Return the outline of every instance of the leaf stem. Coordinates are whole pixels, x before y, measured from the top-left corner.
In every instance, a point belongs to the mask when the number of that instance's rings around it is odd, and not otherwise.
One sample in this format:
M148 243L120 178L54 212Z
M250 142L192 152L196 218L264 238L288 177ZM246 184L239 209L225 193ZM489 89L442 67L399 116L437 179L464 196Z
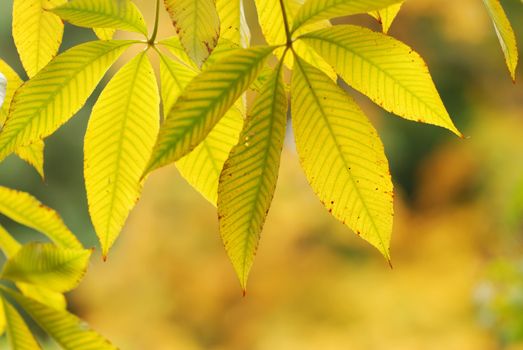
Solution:
M281 8L284 24L285 28L286 36L287 41L286 44L288 48L292 47L292 38L289 26L288 19L284 3L284 0L279 0Z
M153 32L149 40L148 39L148 44L151 46L153 46L155 42L157 36L159 24L159 14L160 0L156 0L156 5L155 20Z

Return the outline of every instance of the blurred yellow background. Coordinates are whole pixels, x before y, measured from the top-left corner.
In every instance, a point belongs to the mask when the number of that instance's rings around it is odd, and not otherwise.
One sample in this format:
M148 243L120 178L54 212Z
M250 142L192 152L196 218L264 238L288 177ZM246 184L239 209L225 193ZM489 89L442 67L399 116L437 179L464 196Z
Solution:
M523 349L523 69L519 70L516 86L510 79L492 26L480 0L408 0L390 33L409 44L425 58L441 94L456 124L469 138L462 141L443 129L405 121L386 113L351 90L382 135L396 188L395 225L392 246L393 270L375 250L329 216L310 190L300 169L290 134L283 155L280 179L251 276L247 295L244 299L219 237L216 211L181 178L173 166L160 170L149 178L140 201L106 263L96 255L81 287L70 295L71 309L124 350L163 349L303 349L454 349L458 350ZM46 154L47 181L43 185L34 171L13 157L0 166L1 184L28 191L59 211L86 245L98 246L88 217L82 175L82 140L88 116L100 88L76 117L49 139ZM3 2L0 17L0 56L21 72L10 33L10 1ZM519 40L523 44L523 6L518 0L503 1ZM67 25L63 48L95 38L90 31ZM262 43L251 0L246 5L255 43ZM1 218L1 222L23 240L34 239L34 234ZM154 15L153 1L136 1L151 26ZM359 16L343 20L380 29L370 17ZM164 12L159 38L175 33Z

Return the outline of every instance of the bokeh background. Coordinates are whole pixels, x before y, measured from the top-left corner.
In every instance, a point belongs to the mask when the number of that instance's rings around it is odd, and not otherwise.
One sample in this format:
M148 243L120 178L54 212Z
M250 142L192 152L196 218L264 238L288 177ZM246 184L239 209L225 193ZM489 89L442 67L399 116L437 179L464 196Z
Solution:
M284 150L279 182L250 281L248 296L244 298L218 235L216 210L182 179L173 166L155 172L146 183L143 195L106 263L96 253L82 286L69 295L70 308L122 349L260 349L523 349L523 69L519 69L517 85L510 80L492 25L480 0L408 0L390 33L413 47L426 59L439 90L457 126L470 138L462 141L443 129L405 121L384 112L363 97L352 91L383 137L396 189L396 212L392 249L393 269L370 247L330 216L313 195L299 167L290 134ZM88 216L82 171L82 142L90 110L101 89L97 90L80 113L48 140L46 151L46 180L43 184L34 170L13 156L0 166L0 184L31 192L62 214L66 222L86 245L99 247ZM22 73L10 32L11 20L11 1L2 0L0 11L0 56ZM519 40L523 44L523 6L519 0L503 1ZM95 38L91 31L67 25L62 49ZM0 217L0 221L23 242L35 238L35 233ZM254 42L262 42L252 1L248 0L246 6ZM335 21L362 24L378 30L378 24L368 16L358 16ZM136 2L152 26L154 2L143 0ZM175 33L165 13L161 16L160 38Z

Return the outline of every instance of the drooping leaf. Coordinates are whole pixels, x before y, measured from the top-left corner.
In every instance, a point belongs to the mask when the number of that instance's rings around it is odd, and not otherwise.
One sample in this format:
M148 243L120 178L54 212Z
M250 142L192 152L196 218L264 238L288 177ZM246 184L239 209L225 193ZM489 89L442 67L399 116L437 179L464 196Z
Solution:
M64 25L60 18L47 10L64 3L68 0L13 0L13 9L12 35L24 68L29 77L33 77L38 72L56 55L60 46L62 39Z
M367 13L373 11L382 9L399 2L403 0L307 0L295 16L291 32L295 32L299 28L305 25L325 19L363 13Z
M220 21L220 39L226 39L245 48L250 45L251 35L245 16L243 1L241 0L216 0L216 6Z
M298 58L292 77L292 117L297 149L303 169L312 188L321 201L333 216L344 223L364 239L373 245L389 260L389 245L392 229L393 207L393 189L387 161L382 144L375 130L355 102L339 87L320 71L302 60Z
M380 24L381 22L383 32L387 34L393 22L400 10L403 3L402 1L401 3L395 4L381 10L374 11L370 12L370 15L377 19Z
M52 291L44 287L20 282L16 283L16 285L21 291L25 295L52 307L59 309L65 309L66 305L66 301L64 295L60 293ZM0 248L6 257L6 258L10 258L16 254L20 250L21 246L0 224Z
M248 49L238 49L203 72L191 81L182 95L175 103L160 130L159 136L149 164L145 173L178 160L187 154L203 141L223 116L250 85L255 79L273 48L261 46Z
M506 14L499 0L483 0L494 25L495 30L502 48L505 57L506 63L513 81L516 79L516 71L519 57L516 39L514 31Z
M147 29L142 15L139 10L133 2L129 0L71 0L62 5L54 8L50 11L64 20L74 25L89 28L103 28L124 30L143 34L147 37Z
M95 41L76 46L58 56L31 80L18 89L12 103L11 113L5 125L0 134L0 161L19 147L32 143L51 134L71 117L80 109L110 66L133 41Z
M117 348L100 335L91 329L81 320L67 311L54 309L24 296L14 291L3 288L3 292L11 297L35 320L37 324L57 342L64 350L116 350Z
M11 350L40 350L41 348L34 337L23 319L16 309L2 296L1 297L2 307L5 317L7 336Z
M214 0L164 0L167 9L180 38L182 44L188 54L200 67L213 50L217 43L220 31L220 22Z
M45 206L35 198L27 193L14 190L0 186L0 213L23 225L30 227L45 234L60 247L69 248L82 249L82 245L74 235L65 225L59 215L53 210Z
M93 30L96 36L101 40L112 40L116 31L115 29L107 28L93 28Z
M50 243L30 243L23 246L11 257L7 261L4 266L1 274L2 278L17 282L27 283L37 285L58 292L66 292L72 290L78 285L86 271L89 258L91 254L91 250L62 248Z
M181 43L178 36L173 36L166 39L159 41L159 45L164 47L179 60L190 67L195 69L199 69L195 62L189 57Z
M102 247L102 253L105 257L119 234L130 211L138 200L142 187L141 176L150 157L158 133L160 118L160 98L154 72L145 52L142 52L120 70L107 85L94 106L85 137L85 162L84 175L91 218Z
M376 103L388 111L407 119L440 126L446 128L460 136L461 134L454 125L434 85L426 64L420 56L405 44L389 36L357 26L349 25L341 25L305 34L301 39L315 49L336 71L350 86L366 95Z
M248 275L252 265L266 216L270 207L277 181L281 152L285 135L287 112L287 99L283 81L282 66L280 62L262 89L255 101L241 134L239 142L232 150L223 168L220 178L218 194L218 214L220 226L220 231L225 247L244 290L246 289Z

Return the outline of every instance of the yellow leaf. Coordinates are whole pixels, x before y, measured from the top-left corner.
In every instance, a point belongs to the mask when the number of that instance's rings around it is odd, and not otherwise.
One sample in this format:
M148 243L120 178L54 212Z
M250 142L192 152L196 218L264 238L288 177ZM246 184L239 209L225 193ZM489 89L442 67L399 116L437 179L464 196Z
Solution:
M55 15L47 10L53 7L63 4L67 0L13 0L13 9L12 35L23 65L29 77L33 77L38 72L56 55L61 44L63 32L63 22Z
M115 29L105 28L93 28L93 30L96 36L101 40L112 40L116 31Z
M0 134L0 161L19 147L30 144L51 134L71 117L80 109L110 66L133 41L95 41L76 46L58 56L33 78L18 89L12 103L10 116Z
M82 249L83 247L71 231L67 228L58 214L53 210L45 206L35 198L26 193L0 186L0 212L17 222L41 232L47 236L60 247L69 248Z
M381 10L370 12L370 15L377 19L380 24L381 22L383 32L387 34L393 22L400 10L403 3L402 1L401 3L395 4Z
M505 57L506 63L513 81L516 81L516 71L519 57L515 34L513 29L501 4L499 0L483 0L494 25L495 29Z
M164 116L167 116L175 103L191 80L198 74L199 70L193 69L163 54L160 54L160 67L161 93Z
M392 228L393 210L393 189L387 161L382 144L375 130L357 105L346 93L319 70L298 58L292 75L292 119L297 148L301 163L308 180L317 196L333 216L347 225L359 235L378 249L390 261L389 248Z
M22 317L18 312L2 295L1 298L2 308L5 316L7 336L10 347L13 350L37 350L41 349Z
M241 0L216 0L216 5L220 21L220 39L226 39L245 48L250 45L251 35L245 16L243 1Z
M138 200L142 187L140 178L151 155L159 127L160 115L159 111L160 99L154 72L145 52L142 52L119 71L106 86L95 105L86 132L84 149L85 157L84 175L91 218L102 247L102 252L105 257L119 234L130 211Z
M218 214L220 225L220 232L227 252L240 281L242 288L246 289L248 275L252 265L266 216L270 207L277 181L281 152L285 135L287 116L287 97L285 93L281 62L262 89L256 99L241 134L239 143L233 148L223 168L220 178L218 194Z
M200 68L217 44L220 31L220 22L214 0L164 0L167 9L180 38L182 44L188 54Z
M129 0L72 0L52 9L51 12L73 25L90 28L96 28L117 29L140 33L147 37L147 29L142 15L139 10L133 2Z
M35 169L43 180L45 178L44 171L44 151L45 145L43 140L38 140L27 146L22 146L16 149L15 153Z
M233 105L236 101L251 84L261 70L267 58L274 49L270 47L260 46L247 49L238 49L214 64L191 81L182 95L173 106L161 128L153 153L145 174L158 168L176 161L190 152L203 141L223 116Z
M391 37L381 33L377 33L362 27L349 25L340 25L306 34L300 38L314 48L336 71L350 86L364 94L386 110L407 119L440 126L449 129L460 137L461 134L454 125L434 85L426 64L420 56L405 44Z
M164 47L180 61L192 68L200 70L196 64L187 54L178 36L173 36L166 39L159 41L159 45Z

